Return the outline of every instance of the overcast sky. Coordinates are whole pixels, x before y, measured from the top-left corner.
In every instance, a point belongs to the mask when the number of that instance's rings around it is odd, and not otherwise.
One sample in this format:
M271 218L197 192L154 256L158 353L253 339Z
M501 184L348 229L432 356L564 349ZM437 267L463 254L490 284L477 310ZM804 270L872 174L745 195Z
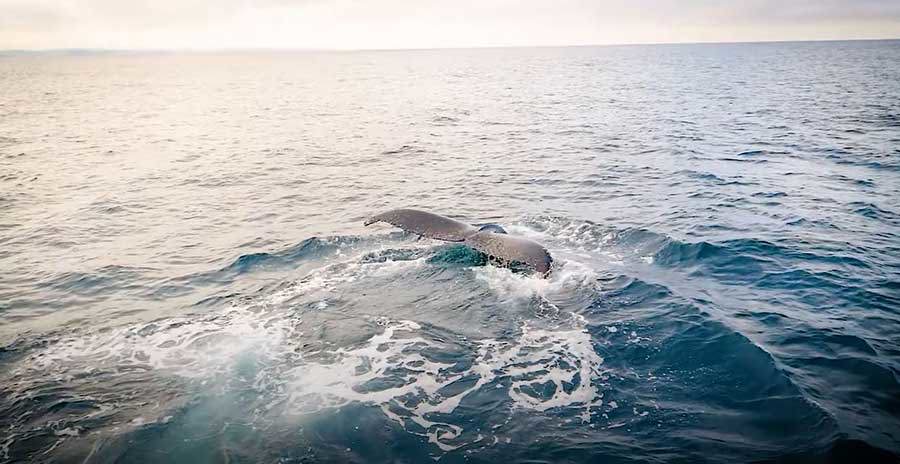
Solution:
M0 0L0 49L87 48L137 49L152 48L201 49L230 48L418 48L522 45L563 45L680 42L900 38L900 0L751 0L740 2L705 0L373 0Z

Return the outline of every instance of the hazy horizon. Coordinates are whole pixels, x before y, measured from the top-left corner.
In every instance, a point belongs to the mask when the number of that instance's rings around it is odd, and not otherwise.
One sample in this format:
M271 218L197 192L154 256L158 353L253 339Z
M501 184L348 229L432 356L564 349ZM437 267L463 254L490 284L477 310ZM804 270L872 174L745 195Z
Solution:
M394 51L437 50L459 50L537 48L617 47L632 46L721 45L800 43L859 42L881 42L900 41L900 36L896 37L854 39L856 38L795 40L722 41L692 42L656 42L573 44L543 45L502 45L423 47L379 48L314 48L292 47L243 47L221 48L97 48L82 47L60 48L18 49L13 48L5 49L0 48L0 53L53 53L57 52L116 53L144 53L167 52L205 53L240 52L340 52Z
M365 50L559 46L855 40L887 40L900 38L900 2L880 0L814 2L806 0L784 4L770 0L754 0L735 5L721 5L706 1L645 0L640 2L567 0L559 2L493 0L485 2L467 1L450 5L435 1L388 0L375 5L349 0L262 0L251 3L239 0L212 3L202 0L164 0L151 4L142 2L126 5L110 0L86 0L77 4L64 0L0 0L0 50L50 50L73 49L131 50L229 50L242 49Z

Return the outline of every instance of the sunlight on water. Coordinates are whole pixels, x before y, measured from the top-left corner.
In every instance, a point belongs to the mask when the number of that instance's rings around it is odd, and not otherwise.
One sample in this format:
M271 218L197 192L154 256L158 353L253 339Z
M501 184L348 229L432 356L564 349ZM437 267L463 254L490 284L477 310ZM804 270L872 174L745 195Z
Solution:
M827 462L852 456L860 462L889 462L900 449L900 359L897 348L900 221L900 48L895 41L365 52L44 54L0 57L0 463L13 462L648 462ZM362 225L371 215L396 207L421 208L471 224L495 223L547 247L554 261L547 279L519 267L500 267L464 244L426 240L387 225Z

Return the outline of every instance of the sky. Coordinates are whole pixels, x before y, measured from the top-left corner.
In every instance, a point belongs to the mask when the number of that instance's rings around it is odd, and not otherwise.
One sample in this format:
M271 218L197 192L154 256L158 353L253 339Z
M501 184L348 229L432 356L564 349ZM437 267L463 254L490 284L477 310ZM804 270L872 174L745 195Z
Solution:
M740 2L721 0L361 0L0 0L0 49L106 48L111 49L232 49L236 48L333 49L372 49L699 42L721 42L900 38L900 0L748 0Z

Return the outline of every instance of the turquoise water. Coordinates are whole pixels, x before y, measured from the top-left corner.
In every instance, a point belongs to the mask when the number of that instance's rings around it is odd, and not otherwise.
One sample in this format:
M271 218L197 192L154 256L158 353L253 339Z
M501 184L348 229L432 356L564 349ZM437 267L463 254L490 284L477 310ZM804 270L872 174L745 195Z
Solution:
M0 58L0 449L0 462L748 462L894 462L900 447L900 41L365 52L8 54ZM486 265L484 257L460 246L413 238L387 226L362 227L367 216L394 207L419 207L473 223L493 222L547 245L558 266L548 280Z

